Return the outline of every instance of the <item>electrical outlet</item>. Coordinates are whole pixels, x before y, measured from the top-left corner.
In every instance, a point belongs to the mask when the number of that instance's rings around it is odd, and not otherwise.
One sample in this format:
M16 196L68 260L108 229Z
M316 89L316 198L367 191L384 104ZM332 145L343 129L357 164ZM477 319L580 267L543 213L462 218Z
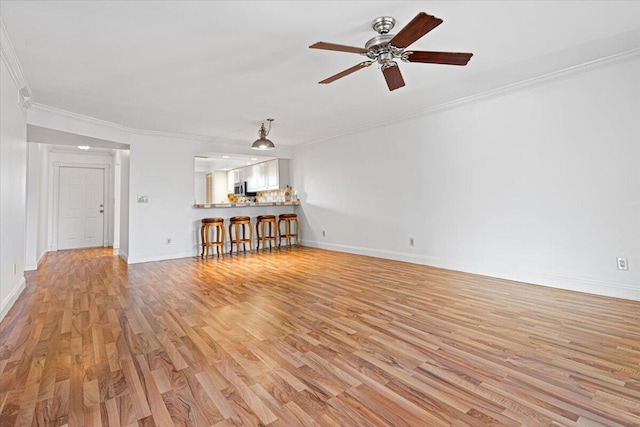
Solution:
M409 244L410 246L414 246L414 239L415 238L411 237L409 239Z
M322 230L322 236L325 237L326 237L326 235L325 230Z
M17 265L15 262L13 265L13 274L16 275L17 273Z
M168 237L164 240L166 241L166 245L171 245L172 243L172 239L169 237Z
M617 259L617 266L618 270L628 270L628 263L627 258L619 257Z
M137 203L149 203L149 199L148 196L137 196Z

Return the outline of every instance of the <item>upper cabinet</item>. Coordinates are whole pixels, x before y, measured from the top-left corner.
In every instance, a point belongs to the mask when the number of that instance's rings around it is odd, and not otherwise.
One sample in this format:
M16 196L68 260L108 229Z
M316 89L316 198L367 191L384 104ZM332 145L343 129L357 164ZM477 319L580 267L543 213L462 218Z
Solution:
M289 159L275 159L264 163L266 164L266 185L265 189L269 190L285 188L288 185L290 185L290 180Z
M260 163L253 165L253 174L252 178L255 185L248 184L248 188L256 188L256 190L248 190L251 191L260 191L266 188L266 162Z
M233 193L234 191L234 184L238 182L245 181L245 177L244 168L234 169L227 172L227 182L228 192Z
M256 164L237 169L232 170L228 172L230 191L233 191L233 184L237 182L247 181L247 191L253 192L284 188L290 184L289 169L289 159L274 159L269 161Z

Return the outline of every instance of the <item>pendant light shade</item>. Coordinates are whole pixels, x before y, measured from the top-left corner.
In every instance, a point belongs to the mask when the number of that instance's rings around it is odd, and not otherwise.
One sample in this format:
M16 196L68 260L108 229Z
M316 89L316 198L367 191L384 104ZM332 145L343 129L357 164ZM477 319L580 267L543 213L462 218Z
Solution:
M261 124L259 131L259 139L254 141L251 148L257 150L270 150L275 149L274 143L270 140L265 137L270 133L271 128L271 124L275 119L270 118L266 120L268 120L269 124L269 129L265 129L264 123Z

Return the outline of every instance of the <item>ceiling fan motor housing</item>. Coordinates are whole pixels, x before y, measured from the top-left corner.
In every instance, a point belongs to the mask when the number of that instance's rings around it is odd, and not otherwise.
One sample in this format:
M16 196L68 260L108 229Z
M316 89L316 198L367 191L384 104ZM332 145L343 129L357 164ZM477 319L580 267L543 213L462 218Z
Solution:
M394 18L389 16L383 16L379 17L372 21L372 28L377 32L382 35L383 34L387 34L394 27L396 22Z
M388 16L383 16L375 19L372 23L372 28L380 34L367 41L364 48L368 51L365 55L372 60L376 61L383 66L391 66L395 64L394 59L400 59L406 62L406 55L403 48L399 48L389 44L395 35L388 32L395 26L395 18Z

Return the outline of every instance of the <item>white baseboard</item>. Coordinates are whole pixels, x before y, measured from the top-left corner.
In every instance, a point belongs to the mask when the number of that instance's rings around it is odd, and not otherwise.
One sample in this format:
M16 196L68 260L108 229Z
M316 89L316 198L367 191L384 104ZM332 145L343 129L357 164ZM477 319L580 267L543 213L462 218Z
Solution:
M133 264L158 261L174 259L194 257L196 255L192 252L182 252L184 253L162 254L148 255L144 255L129 257L125 260L129 264Z
M26 286L26 281L23 275L14 287L2 301L0 307L0 321L2 321L20 295L24 290Z
M516 271L511 269L495 266L489 266L461 261L399 252L335 244L304 240L300 242L305 246L314 247L335 251L395 260L481 275L538 285L587 293L611 297L640 301L640 288L618 283L612 283L589 279L560 276L534 272Z

